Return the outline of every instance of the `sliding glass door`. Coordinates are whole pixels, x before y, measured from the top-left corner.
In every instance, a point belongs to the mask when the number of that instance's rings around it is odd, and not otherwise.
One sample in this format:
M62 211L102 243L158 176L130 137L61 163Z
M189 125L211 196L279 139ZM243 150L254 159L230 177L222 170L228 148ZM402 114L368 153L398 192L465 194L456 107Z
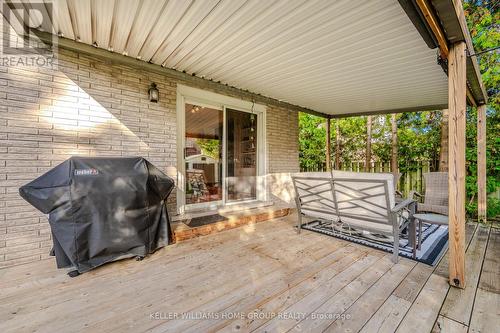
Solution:
M213 203L222 202L223 196L223 170L222 166L223 154L223 110L219 109L190 103L186 103L185 108L185 146L184 150L185 168L185 203L188 205L197 205L202 207L207 205L198 205L205 203Z
M255 114L226 108L226 202L232 202L254 200L257 198L257 115Z
M185 135L184 140L185 192L185 203L187 209L194 209L218 206L227 203L244 202L258 199L258 188L257 184L258 168L258 114L227 108L218 108L194 102L185 103Z

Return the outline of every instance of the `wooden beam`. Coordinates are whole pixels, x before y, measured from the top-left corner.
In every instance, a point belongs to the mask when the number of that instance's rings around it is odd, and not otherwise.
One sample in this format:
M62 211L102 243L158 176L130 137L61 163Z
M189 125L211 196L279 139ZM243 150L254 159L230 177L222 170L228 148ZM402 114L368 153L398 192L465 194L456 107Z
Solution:
M330 171L331 169L331 122L330 118L327 118L326 121L326 165L327 171Z
M471 91L470 90L468 86L466 92L467 100L471 106L477 107L477 104L473 96Z
M432 31L438 43L441 56L444 60L448 57L449 49L447 39L439 21L435 15L432 7L427 0L416 0L416 2L425 19ZM473 95L468 86L466 88L467 99L470 105L474 106L478 105ZM462 4L460 0L456 0L454 3L456 8L458 7L462 8ZM467 45L468 49L474 52L473 49L472 42L468 43L467 39L466 37ZM460 12L457 8L457 13L458 19L461 21ZM465 26L466 36L468 35L468 30ZM462 21L465 22L465 17ZM463 15L463 9L462 11L462 17ZM469 38L470 41L470 35Z
M462 31L463 36L468 50L470 55L470 65L472 65L475 78L477 79L481 93L484 97L484 104L488 103L487 102L488 96L486 89L482 80L482 77L479 66L479 62L475 53L473 43L467 24L463 7L463 0L452 0L458 22ZM473 94L469 92L472 99L476 105L479 105L473 96Z
M459 42L452 45L448 58L448 83L449 89L448 93L449 103L449 170L448 174L449 182L448 186L449 196L449 279L451 285L460 288L465 288L465 176L466 172L465 163L465 150L466 142L465 137L466 121L466 42Z
M417 4L425 18L435 37L438 43L442 58L445 59L448 57L448 52L449 52L447 40L443 31L442 30L438 20L435 15L430 5L427 0L416 0Z
M477 175L478 197L478 221L482 223L486 223L487 219L487 203L486 180L486 105L481 105L477 107Z

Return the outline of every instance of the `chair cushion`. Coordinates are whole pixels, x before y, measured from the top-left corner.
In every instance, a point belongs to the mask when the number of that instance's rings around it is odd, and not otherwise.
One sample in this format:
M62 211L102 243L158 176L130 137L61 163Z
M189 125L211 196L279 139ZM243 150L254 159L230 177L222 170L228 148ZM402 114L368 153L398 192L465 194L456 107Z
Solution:
M337 171L332 171L333 177L336 179L346 179L344 178L353 179L366 179L383 180L387 181L388 189L389 193L388 193L390 205L391 209L395 207L395 196L394 179L394 175L390 173L377 173L359 172Z
M388 183L390 206L392 209L395 205L395 199L394 178L393 174L389 173L377 173L359 172L339 171L335 170L331 172L306 172L296 173L292 176L305 177L325 177L329 178L333 176L334 179L367 179L386 180Z
M392 224L387 224L382 221L380 223L376 223L347 217L342 217L342 222L354 228L354 229L358 229L387 234L392 234ZM309 211L307 210L302 210L303 214L307 215L309 217L320 219L328 221L332 221L337 222L339 218L334 214L327 214ZM404 220L399 218L397 223L401 226Z

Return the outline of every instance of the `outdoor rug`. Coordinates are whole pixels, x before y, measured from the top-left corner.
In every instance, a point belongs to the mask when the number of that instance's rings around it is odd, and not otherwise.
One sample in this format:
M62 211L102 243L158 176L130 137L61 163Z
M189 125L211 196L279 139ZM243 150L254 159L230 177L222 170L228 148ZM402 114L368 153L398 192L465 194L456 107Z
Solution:
M424 223L422 229L422 243L421 250L417 249L416 258L414 259L412 253L412 247L409 245L408 236L404 234L400 236L400 242L399 255L411 259L430 265L435 265L445 252L448 246L448 227ZM302 228L308 230L320 233L345 240L364 245L392 253L393 246L392 243L392 238L382 235L375 234L364 231L353 230L340 232L340 228L336 226L332 229L331 221L319 220L315 220L301 226Z

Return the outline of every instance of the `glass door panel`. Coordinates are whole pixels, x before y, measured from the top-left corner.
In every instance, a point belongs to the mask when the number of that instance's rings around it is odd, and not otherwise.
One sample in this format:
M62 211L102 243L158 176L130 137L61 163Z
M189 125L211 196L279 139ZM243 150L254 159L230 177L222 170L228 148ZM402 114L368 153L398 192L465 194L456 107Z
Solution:
M222 201L223 192L222 180L223 172L222 168L223 136L223 110L186 103L185 106L185 150L184 154L185 162L186 181L185 190L186 195L185 204L191 204L212 203L218 201Z
M226 202L232 202L252 200L257 199L257 115L252 113L244 112L227 108L226 113Z

